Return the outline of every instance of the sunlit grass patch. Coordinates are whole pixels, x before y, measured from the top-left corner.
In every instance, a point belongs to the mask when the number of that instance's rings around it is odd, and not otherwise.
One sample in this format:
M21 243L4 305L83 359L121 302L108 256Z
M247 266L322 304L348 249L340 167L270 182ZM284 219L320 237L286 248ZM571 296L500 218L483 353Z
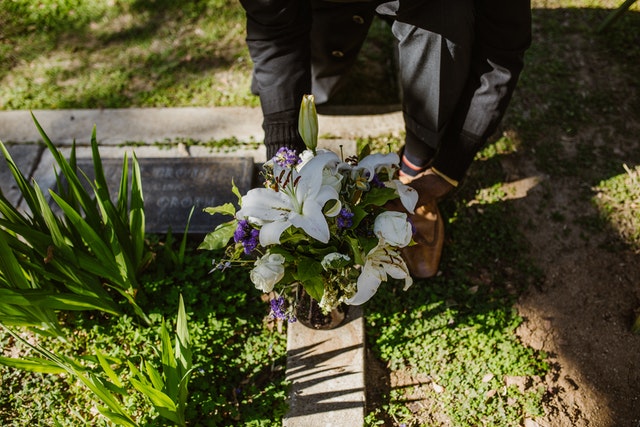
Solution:
M634 168L630 168L624 165L626 172L601 182L593 189L597 192L593 200L596 205L600 210L603 216L618 232L622 240L638 251L640 251L640 217L639 213L640 207L640 165Z

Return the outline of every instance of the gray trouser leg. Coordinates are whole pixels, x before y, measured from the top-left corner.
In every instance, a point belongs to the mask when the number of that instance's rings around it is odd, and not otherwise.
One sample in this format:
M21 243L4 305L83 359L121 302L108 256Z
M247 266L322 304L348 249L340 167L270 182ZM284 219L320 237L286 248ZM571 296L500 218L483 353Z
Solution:
M392 13L395 19L392 30L398 41L399 67L403 112L407 134L413 137L408 139L405 150L415 157L429 158L440 145L447 125L453 114L468 77L471 52L474 36L474 2L470 0L435 0L427 2L389 2L379 7L382 13Z

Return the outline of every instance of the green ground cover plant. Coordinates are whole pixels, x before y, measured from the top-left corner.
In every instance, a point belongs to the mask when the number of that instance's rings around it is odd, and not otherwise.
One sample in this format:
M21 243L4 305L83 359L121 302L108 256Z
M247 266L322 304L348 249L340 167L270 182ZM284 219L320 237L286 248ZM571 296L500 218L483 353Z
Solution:
M384 286L366 307L367 344L399 386L386 392L366 418L369 425L519 425L541 413L550 396L538 388L539 378L551 371L546 354L525 346L515 338L515 330L522 322L513 305L526 288L539 287L541 279L522 238L512 204L502 187L509 158L525 152L550 179L537 212L558 224L571 221L567 206L548 212L554 187L567 178L580 181L575 198L593 198L603 217L584 214L573 220L586 230L584 239L613 223L621 236L616 248L637 243L637 167L625 172L621 158L638 163L640 155L631 143L619 145L625 151L616 154L607 142L612 136L632 138L640 108L638 99L616 104L630 88L638 88L639 27L638 3L605 34L592 33L618 1L534 1L534 44L527 53L527 66L504 124L502 137L482 152L462 190L442 206L448 224L442 274L429 281L417 281L407 293L394 286ZM0 1L0 63L0 109L75 108L241 105L257 106L257 99L248 92L251 66L243 41L244 18L238 2L218 0L175 2L164 0L127 0L84 2L68 0ZM37 342L56 352L76 354L89 369L101 370L94 349L114 360L132 360L137 367L144 358L160 370L160 325L163 317L172 331L181 294L185 301L195 370L189 384L189 402L184 414L192 425L278 425L286 410L285 337L275 324L264 319L267 309L243 272L227 269L215 278L207 273L216 254L195 251L198 242L191 242L180 256L179 243L149 235L156 258L136 280L143 292L137 301L152 323L147 327L132 311L120 316L76 312L64 315L59 326L68 342L42 337ZM4 425L52 424L54 419L74 424L104 424L84 388L70 377L1 368L0 417ZM384 22L376 21L356 82L340 103L397 103L390 38ZM162 425L158 411L139 393L121 401L141 424ZM33 355L29 349L5 332L0 337L6 355ZM395 151L401 139L396 135L364 141L380 152ZM123 382L130 377L126 364L114 370ZM614 64L606 79L594 77L606 64ZM226 147L236 141L187 143ZM591 53L593 58L569 55L572 50ZM583 132L595 123L600 128L585 136Z

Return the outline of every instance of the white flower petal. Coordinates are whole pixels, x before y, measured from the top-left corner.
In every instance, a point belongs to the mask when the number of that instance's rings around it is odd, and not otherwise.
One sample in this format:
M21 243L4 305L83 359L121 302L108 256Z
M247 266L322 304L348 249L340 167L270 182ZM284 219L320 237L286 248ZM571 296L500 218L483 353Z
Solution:
M419 195L415 189L404 184L399 180L393 180L384 183L386 187L394 189L399 196L402 204L409 213L413 213L418 200Z
M368 267L365 265L362 272L358 278L357 283L357 290L355 295L344 302L350 305L360 305L366 302L374 296L382 281L379 272L374 268Z
M280 236L285 230L291 226L291 223L287 221L275 221L264 224L261 228L259 235L259 241L261 246L266 247L270 245L280 244Z
M328 243L330 236L327 222L322 212L322 207L314 201L307 201L303 207L303 214L301 215L295 213L290 216L289 220L294 226L302 229L311 237L323 243Z
M249 217L257 218L264 221L280 221L291 209L291 204L287 197L281 193L265 188L256 188L248 191L246 195L242 197L242 208L236 214L236 218L241 219Z
M368 172L368 178L370 182L373 178L374 174L383 168L391 169L399 164L399 156L395 153L382 154L380 153L375 153L365 157L358 162L358 168L362 169L366 169Z

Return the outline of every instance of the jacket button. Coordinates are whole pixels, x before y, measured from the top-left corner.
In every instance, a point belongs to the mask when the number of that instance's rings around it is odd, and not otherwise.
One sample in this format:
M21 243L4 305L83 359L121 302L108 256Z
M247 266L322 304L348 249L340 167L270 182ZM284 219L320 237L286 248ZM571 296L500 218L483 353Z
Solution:
M357 24L364 24L364 22L365 22L363 17L359 15L353 15L352 20Z
M344 57L344 53L342 51L338 50L335 50L331 52L331 55L337 58L341 58Z

